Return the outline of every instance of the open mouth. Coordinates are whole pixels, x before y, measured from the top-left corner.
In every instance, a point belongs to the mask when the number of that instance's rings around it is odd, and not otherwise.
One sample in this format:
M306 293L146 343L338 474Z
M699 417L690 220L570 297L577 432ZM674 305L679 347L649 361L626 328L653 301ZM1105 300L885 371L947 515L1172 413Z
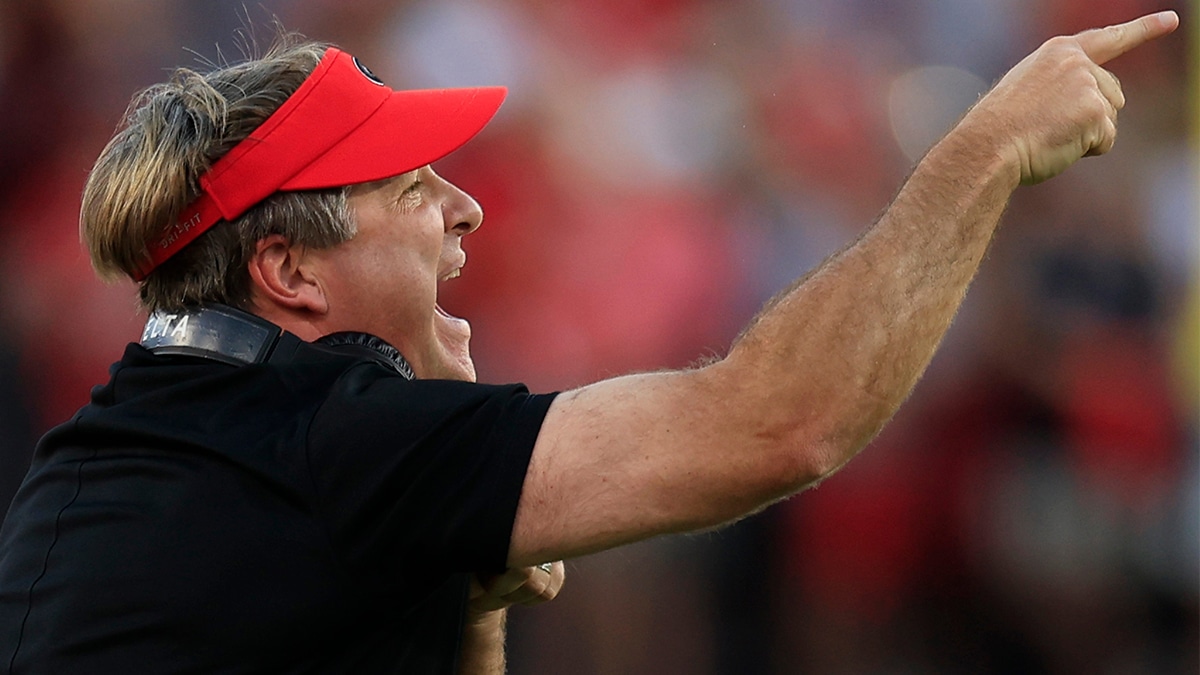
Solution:
M471 328L468 321L450 314L439 304L435 302L434 325L435 331L443 356L449 360L444 364L449 368L441 375L453 379L475 380L475 369L470 355L469 344L471 336ZM457 277L460 273L456 269L443 277L443 281Z
M447 312L435 299L434 329L444 361L442 365L446 368L440 375L454 379L475 380L475 372L469 349L471 330L469 322ZM467 257L461 251L456 251L449 265L439 270L437 278L437 295L441 298L442 284L460 276Z
M460 277L462 272L462 268L465 264L465 254L460 253L458 258L450 269L439 274L438 279L438 297L440 297L442 285L446 282ZM464 319L455 316L446 311L439 303L435 302L435 310L440 317L454 323L458 323L467 324Z

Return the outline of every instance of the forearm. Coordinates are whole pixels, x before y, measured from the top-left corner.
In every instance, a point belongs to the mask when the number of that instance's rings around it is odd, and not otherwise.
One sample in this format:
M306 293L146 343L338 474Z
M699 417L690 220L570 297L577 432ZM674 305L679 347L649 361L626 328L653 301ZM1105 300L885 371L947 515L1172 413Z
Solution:
M750 403L741 406L753 436L767 440L799 457L772 459L789 462L783 481L766 486L783 494L830 473L854 455L887 421L921 375L950 323L982 259L1009 197L1017 185L1037 183L1058 175L1081 157L1106 153L1115 141L1117 112L1125 103L1118 80L1099 65L1146 41L1173 31L1178 17L1168 11L1112 27L1051 39L1015 66L921 162L882 218L861 238L769 306L719 368ZM756 445L773 453L769 442Z
M852 457L889 419L924 370L953 317L985 253L1006 204L1020 180L1019 168L976 130L984 120L962 125L929 152L881 218L860 239L772 301L745 332L720 368L746 398L740 405L757 437L782 440L789 450L806 454L809 479L825 475ZM795 479L805 481L805 471Z
M980 142L969 125L948 137L923 160L887 211L865 235L769 303L722 361L698 370L638 375L610 380L560 395L544 423L521 500L509 563L517 565L550 557L579 555L655 534L710 527L744 515L820 479L852 457L891 416L931 358L982 259L1006 202L1019 181L1019 172ZM575 462L573 471L565 471L553 462L563 456ZM567 452L572 447L587 447L588 453Z
M1015 66L920 163L883 216L857 241L775 299L748 328L725 359L701 369L622 377L561 394L553 403L538 435L517 514L509 560L514 565L589 552L661 533L709 527L744 515L826 476L858 452L894 413L930 361L984 256L1007 201L1018 184L1042 182L1060 173L1081 157L1106 153L1115 140L1117 111L1125 103L1118 81L1098 65L1144 42L1174 31L1179 18L1169 11L1110 28L1051 39Z
M504 646L505 636L506 610L502 609L480 613L469 609L467 621L464 625L458 671L459 675L503 675L506 669Z

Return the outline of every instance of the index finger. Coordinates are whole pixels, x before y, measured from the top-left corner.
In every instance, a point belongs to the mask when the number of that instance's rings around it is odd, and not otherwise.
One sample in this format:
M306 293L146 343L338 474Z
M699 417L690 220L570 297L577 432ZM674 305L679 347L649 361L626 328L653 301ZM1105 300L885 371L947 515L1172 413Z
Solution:
M1179 24L1179 18L1175 11L1164 11L1149 15L1124 23L1082 32L1075 36L1078 43L1088 57L1098 64L1102 64L1148 41L1173 32Z

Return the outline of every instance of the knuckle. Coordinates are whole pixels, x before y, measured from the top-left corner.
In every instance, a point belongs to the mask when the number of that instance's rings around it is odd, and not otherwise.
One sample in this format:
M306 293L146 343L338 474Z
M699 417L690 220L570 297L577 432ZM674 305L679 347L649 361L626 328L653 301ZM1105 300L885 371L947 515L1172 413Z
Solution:
M1042 45L1045 47L1055 49L1059 49L1070 45L1075 42L1071 37L1059 35L1050 38Z
M1095 92L1086 103L1085 118L1094 123L1101 124L1110 118L1111 105L1100 92Z
M531 579L527 586L527 587L535 596L543 594L546 590L548 586L548 579L543 575L538 575L542 578L537 578Z
M1073 48L1076 44L1074 39L1064 36L1057 36L1051 38L1044 42L1040 48L1035 52L1036 57L1045 58L1052 58L1062 53L1067 52Z
M1095 79L1090 71L1093 66L1091 61L1082 50L1076 49L1057 53L1048 65L1049 75L1059 81L1062 86L1069 86L1094 85Z

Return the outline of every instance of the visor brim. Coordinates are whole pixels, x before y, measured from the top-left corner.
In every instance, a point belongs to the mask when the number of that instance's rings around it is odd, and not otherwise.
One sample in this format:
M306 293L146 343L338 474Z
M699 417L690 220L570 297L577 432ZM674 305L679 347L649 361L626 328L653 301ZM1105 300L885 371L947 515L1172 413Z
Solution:
M439 160L458 149L483 129L495 115L508 93L504 86L448 89L395 91L373 114L347 136L281 186L280 190L302 190L343 186L380 180L405 173Z

